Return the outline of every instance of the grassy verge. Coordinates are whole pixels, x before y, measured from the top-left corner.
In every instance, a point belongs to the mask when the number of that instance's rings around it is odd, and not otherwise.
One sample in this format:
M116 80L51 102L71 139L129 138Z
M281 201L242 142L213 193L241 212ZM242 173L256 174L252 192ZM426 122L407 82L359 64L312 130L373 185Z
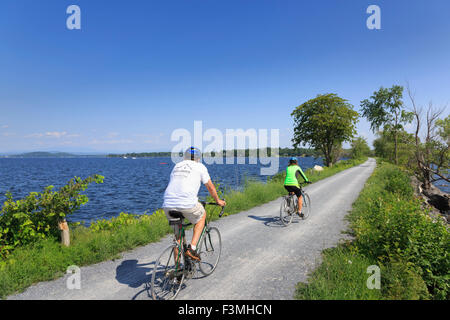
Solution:
M352 212L348 217L350 224L350 232L354 237L354 241L343 243L334 248L323 251L323 263L311 274L307 284L301 283L297 285L295 298L302 299L448 299L450 291L449 281L450 259L450 239L447 227L442 221L433 220L421 206L420 201L413 198L413 190L409 181L409 175L396 166L381 162L367 182L365 187L354 204ZM381 284L380 289L369 289L366 284L370 274L366 269L373 264L380 268Z
M114 219L97 221L88 228L81 226L76 227L72 226L70 247L62 247L57 240L52 238L38 241L32 245L17 248L6 260L0 262L0 298L16 293L37 282L51 280L61 277L65 272L67 267L71 265L84 266L120 257L119 253L159 240L171 231L163 211L159 210L152 214L139 216L123 213ZM276 199L286 193L283 184L284 174L279 174L265 183L249 181L242 192L233 191L224 196L227 202L226 215L234 214L268 202ZM324 171L318 172L311 170L306 171L306 175L313 182L320 180L366 161L366 159L341 161L332 168L325 168ZM211 212L210 220L218 219L218 210Z

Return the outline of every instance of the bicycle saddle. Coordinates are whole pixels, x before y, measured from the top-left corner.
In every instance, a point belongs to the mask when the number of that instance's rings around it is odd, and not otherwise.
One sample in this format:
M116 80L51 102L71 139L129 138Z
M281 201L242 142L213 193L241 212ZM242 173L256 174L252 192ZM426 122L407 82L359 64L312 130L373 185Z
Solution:
M169 221L170 224L174 224L181 223L183 221L184 217L182 213L178 211L172 210L168 212L168 213L171 219Z

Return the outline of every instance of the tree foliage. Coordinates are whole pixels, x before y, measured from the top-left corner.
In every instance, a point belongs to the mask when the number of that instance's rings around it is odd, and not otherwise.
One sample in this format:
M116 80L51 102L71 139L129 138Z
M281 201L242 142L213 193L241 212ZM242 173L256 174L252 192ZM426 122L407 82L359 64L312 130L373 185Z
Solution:
M357 137L351 141L351 158L354 159L358 159L364 157L369 156L371 152L370 148L365 138L361 137Z
M294 147L301 145L309 145L317 150L320 150L324 156L324 160L326 166L330 166L338 160L339 154L342 150L342 143L345 141L350 141L356 133L356 124L359 114L353 110L353 106L344 99L334 94L323 94L300 105L291 114L294 119L294 136L292 140Z
M377 131L377 138L373 142L375 156L385 159L393 163L395 162L395 147L394 136L391 131ZM398 164L402 165L406 165L410 164L414 155L414 135L409 133L404 130L399 130L397 133L397 160Z
M86 189L91 182L102 183L104 177L99 175L94 175L83 180L78 177L71 179L68 184L62 187L57 191L53 191L54 187L49 185L42 193L31 192L26 198L14 201L11 193L6 194L7 199L0 211L0 257L5 256L15 248L35 241L49 237L58 237L59 232L58 227L58 222L62 221L66 216L72 213L88 202L88 197L80 192L87 190Z
M401 86L395 85L390 88L384 88L382 87L377 91L369 99L361 100L362 114L370 122L372 131L377 132L382 126L384 131L389 131L393 134L394 150L394 162L398 165L398 144L399 132L404 129L403 125L411 122L413 117L412 113L405 110L403 106L403 87Z

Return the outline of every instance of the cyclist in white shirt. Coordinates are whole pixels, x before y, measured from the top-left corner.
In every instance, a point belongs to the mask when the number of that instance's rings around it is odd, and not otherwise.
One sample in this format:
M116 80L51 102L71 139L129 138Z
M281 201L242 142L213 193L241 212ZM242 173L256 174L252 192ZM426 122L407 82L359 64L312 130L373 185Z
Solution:
M174 219L169 215L169 211L178 211L194 225L193 235L191 243L188 247L186 254L193 259L199 261L200 257L196 251L196 246L204 226L206 218L206 213L204 207L198 200L198 192L202 183L204 184L216 203L222 207L226 205L225 201L219 199L216 189L210 178L207 168L200 162L201 156L200 150L191 146L185 151L184 160L176 164L171 173L170 177L170 181L164 193L164 199L163 208L168 220ZM179 230L174 230L177 235Z

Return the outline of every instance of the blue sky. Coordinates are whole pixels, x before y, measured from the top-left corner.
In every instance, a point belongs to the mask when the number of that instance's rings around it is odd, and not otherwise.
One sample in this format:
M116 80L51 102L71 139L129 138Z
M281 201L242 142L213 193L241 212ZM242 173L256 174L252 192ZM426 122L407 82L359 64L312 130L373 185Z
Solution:
M169 141L172 131L178 128L193 130L194 120L202 120L204 129L280 129L280 146L290 146L293 122L290 114L295 107L321 93L335 93L348 100L359 111L359 104L381 86L404 85L409 81L419 103L426 104L431 100L440 108L450 101L450 4L449 0L417 1L340 0L318 1L267 1L263 0L179 1L28 0L3 0L0 6L0 153L23 151L52 150L90 152L166 151L177 143ZM67 7L76 3L81 9L81 30L66 29ZM366 8L373 3L381 7L381 30L368 30ZM372 142L374 137L367 122L360 118L358 132Z

